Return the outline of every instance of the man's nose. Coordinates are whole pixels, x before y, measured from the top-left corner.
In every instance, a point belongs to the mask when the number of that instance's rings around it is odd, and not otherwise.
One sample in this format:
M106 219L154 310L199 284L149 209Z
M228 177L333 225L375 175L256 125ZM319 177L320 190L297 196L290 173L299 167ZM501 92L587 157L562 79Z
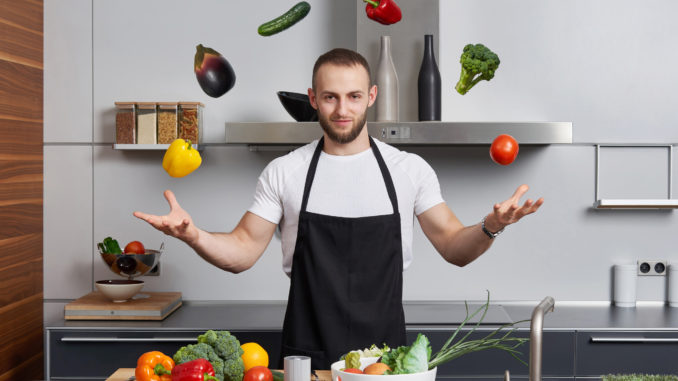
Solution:
M347 100L343 98L339 98L337 102L336 111L337 114L341 115L345 115L345 113L347 110Z

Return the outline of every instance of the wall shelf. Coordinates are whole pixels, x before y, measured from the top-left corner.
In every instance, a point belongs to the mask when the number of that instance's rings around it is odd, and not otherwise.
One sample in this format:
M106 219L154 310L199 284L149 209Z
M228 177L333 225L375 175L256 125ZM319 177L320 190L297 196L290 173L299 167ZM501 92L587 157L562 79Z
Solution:
M666 199L605 199L599 198L600 168L600 151L601 147L609 146L616 147L639 147L656 146L654 145L628 144L618 144L604 145L598 144L596 147L596 166L595 189L595 201L593 207L596 209L678 209L678 199L672 199L672 173L673 151L672 145L655 145L659 147L667 147L669 152L668 157L668 190Z
M169 148L169 144L113 144L113 149L118 150L166 150ZM197 144L192 144L192 147L200 151L203 149Z
M678 208L678 200L674 199L599 199L594 204L595 209L674 209Z
M394 122L368 122L367 127L371 136L375 137L388 144L411 146L477 145L490 144L498 134L510 134L522 145L572 144L572 123L568 122ZM304 145L322 136L322 131L317 122L235 122L226 124L226 144L243 144L256 146L291 145Z

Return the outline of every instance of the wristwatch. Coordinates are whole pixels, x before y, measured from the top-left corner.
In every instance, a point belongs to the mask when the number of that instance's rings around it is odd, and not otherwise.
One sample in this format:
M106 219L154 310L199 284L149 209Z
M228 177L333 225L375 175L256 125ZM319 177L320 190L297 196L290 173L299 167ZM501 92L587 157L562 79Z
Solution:
M505 230L503 228L500 230L496 232L491 232L486 228L485 224L486 216L482 218L481 223L481 228L484 233L491 239L495 238Z

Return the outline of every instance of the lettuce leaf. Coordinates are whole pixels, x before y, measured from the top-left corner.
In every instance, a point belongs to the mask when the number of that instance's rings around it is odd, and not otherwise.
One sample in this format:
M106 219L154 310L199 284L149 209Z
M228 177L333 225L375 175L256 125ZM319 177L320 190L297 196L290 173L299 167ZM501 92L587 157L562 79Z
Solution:
M408 346L402 346L383 354L381 362L386 363L392 370L387 374L406 374L424 372L428 371L428 365L431 354L431 348L430 343L427 337L420 333L412 345Z

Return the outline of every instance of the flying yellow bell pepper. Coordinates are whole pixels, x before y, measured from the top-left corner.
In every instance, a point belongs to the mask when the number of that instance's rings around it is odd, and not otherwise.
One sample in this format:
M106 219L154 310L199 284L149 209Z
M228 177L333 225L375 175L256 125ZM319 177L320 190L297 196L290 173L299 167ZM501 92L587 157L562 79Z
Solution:
M183 177L189 174L198 168L201 164L202 160L198 150L192 147L190 140L186 141L182 139L176 139L171 143L164 156L163 161L163 167L168 174L173 177Z

